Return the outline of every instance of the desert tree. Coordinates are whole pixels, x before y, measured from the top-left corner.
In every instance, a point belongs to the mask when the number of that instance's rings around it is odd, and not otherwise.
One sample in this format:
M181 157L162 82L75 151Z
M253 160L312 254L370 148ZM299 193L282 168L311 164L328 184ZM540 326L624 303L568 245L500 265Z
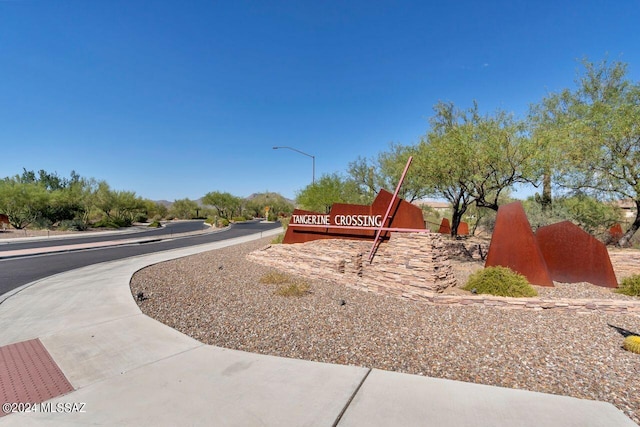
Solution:
M627 64L605 60L595 63L584 59L582 72L576 80L577 86L576 90L564 90L561 94L548 96L562 100L563 105L560 123L551 133L556 138L555 142L562 154L553 178L563 187L576 194L585 194L602 199L632 199L636 206L636 215L618 244L625 247L640 227L640 83L631 81L627 76Z
M212 191L206 194L202 199L202 204L213 207L220 218L231 220L235 214L241 214L241 209L243 205L243 201L242 199L227 192Z
M328 213L334 203L344 203L361 204L364 200L359 186L353 179L345 178L336 173L322 175L316 182L305 187L296 194L296 199L297 205L306 210Z
M497 211L503 194L517 184L534 182L536 178L535 160L537 155L537 148L532 140L528 136L523 122L516 120L510 115L502 111L498 111L492 115L481 115L476 102L468 110L461 110L452 103L439 102L434 108L436 114L430 119L431 129L418 145L417 165L426 188L424 192L438 195L449 201L452 206L452 236L457 235L457 230L463 216L471 204Z

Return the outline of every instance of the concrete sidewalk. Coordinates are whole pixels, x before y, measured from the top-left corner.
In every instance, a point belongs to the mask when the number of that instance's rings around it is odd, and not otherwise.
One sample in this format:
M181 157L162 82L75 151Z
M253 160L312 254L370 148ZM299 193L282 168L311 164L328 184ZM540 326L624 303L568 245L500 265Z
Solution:
M0 425L112 425L135 426L181 425L282 426L500 426L636 426L623 413L607 403L383 371L361 367L336 365L248 353L205 345L142 314L131 294L128 281L136 271L148 265L259 238L258 235L95 265L49 277L24 287L0 304L0 346L38 338L75 389L72 393L52 399L50 403L82 404L82 412L62 413L14 413L0 418Z

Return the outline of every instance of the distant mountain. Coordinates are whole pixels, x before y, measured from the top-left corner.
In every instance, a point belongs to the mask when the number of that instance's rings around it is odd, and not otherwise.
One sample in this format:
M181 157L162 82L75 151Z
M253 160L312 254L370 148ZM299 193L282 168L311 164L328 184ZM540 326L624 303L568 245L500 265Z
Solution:
M267 193L254 193L250 195L245 198L246 200L250 201L254 199L264 197L265 195L272 196L279 199L284 199L286 202L292 204L290 205L295 205L295 201L287 198L283 196L278 193L269 192Z
M167 200L155 200L157 201L153 201L153 202L164 206L168 208L170 208L173 204L174 203Z

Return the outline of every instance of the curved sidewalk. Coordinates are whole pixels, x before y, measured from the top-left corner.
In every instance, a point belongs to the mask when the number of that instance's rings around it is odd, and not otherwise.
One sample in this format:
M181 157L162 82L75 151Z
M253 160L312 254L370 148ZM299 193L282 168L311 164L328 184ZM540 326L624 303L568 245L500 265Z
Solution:
M577 426L620 427L637 425L610 404L567 397L389 372L361 367L336 365L248 353L205 345L142 314L131 294L128 281L137 270L156 263L259 238L259 234L246 237L90 266L50 277L26 286L0 304L0 346L38 339L75 391L49 400L48 412L10 414L0 418L0 426L61 425L89 425L156 426L162 425L309 426ZM65 413L50 412L57 407Z

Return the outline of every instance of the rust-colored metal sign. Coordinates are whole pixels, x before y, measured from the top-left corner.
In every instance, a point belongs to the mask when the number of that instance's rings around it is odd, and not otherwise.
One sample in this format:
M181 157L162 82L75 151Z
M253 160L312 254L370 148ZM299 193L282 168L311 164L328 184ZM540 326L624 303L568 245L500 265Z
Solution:
M421 209L401 199L382 189L378 194L372 205L362 205L337 203L332 206L331 211L327 214L297 209L293 212L283 243L299 243L321 239L331 239L340 238L344 239L375 240L376 232L380 230L380 238L387 239L390 231L421 232L427 232L424 222ZM384 225L384 215L389 208L389 220Z

